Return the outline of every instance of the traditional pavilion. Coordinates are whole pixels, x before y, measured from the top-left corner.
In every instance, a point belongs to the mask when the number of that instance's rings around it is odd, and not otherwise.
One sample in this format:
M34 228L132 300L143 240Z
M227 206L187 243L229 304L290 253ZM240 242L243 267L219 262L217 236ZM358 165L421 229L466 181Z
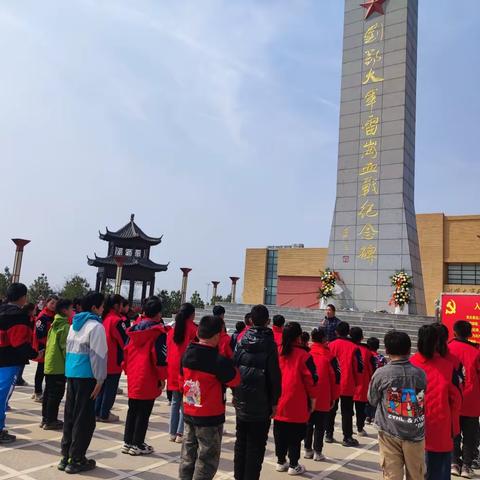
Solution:
M150 248L161 243L162 237L151 237L145 234L139 226L134 222L134 214L132 214L129 223L116 231L111 231L107 228L104 234L99 232L100 239L108 242L108 253L106 257L98 257L95 253L95 259L88 258L88 264L98 268L96 279L96 291L104 291L106 284L114 285L117 271L117 260L123 261L121 294L132 302L142 302L146 297L154 294L155 280L155 273L168 270L168 264L159 264L150 260Z

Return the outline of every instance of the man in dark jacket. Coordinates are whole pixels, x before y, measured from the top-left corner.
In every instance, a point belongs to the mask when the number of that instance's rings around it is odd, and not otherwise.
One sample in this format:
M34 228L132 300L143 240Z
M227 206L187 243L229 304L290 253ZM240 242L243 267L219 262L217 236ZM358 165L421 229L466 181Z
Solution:
M236 438L234 458L234 480L259 480L272 416L274 415L281 392L281 374L279 366L277 349L272 330L267 327L269 320L269 311L263 304L252 307L251 316L252 326L245 334L237 346L234 357L234 362L240 371L241 383L234 391L234 403L236 411Z
M328 304L325 313L325 318L321 325L326 329L327 336L327 340L330 342L336 339L336 329L341 320L336 317L336 307L332 304Z
M5 430L5 415L8 399L22 366L28 364L28 360L37 357L37 352L31 347L32 335L32 328L30 320L27 314L22 308L26 302L27 289L25 285L18 283L12 283L7 290L6 303L0 306L0 445L14 442L17 438Z

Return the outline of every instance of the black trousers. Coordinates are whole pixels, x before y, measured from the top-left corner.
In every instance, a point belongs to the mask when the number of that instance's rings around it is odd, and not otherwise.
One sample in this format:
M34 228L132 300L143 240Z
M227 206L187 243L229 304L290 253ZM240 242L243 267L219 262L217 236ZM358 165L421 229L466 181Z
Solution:
M339 400L336 401L334 406L330 412L328 424L326 431L327 436L332 437L334 431L335 419L338 408L339 402L341 407L342 424L342 428L343 434L344 439L352 438L353 434L353 413L354 415L353 406L353 397L347 396L341 396Z
M59 405L64 395L65 391L66 377L62 374L58 375L45 375L45 390L43 395L42 410L42 418L43 422L48 423L55 422L58 418Z
M453 463L461 466L462 464L466 466L471 467L476 454L478 437L479 423L478 417L470 417L460 416L460 424L461 432L454 440L454 444Z
M270 418L263 421L248 422L236 419L236 439L234 451L234 476L235 480L259 480L260 474L262 468L271 421Z
M288 454L290 467L297 467L299 458L300 458L301 446L301 441L305 438L307 425L305 424L283 422L275 420L274 425L275 453L280 464L285 463L287 454Z
M155 400L144 400L130 399L129 397L128 404L128 411L125 424L124 439L124 443L128 445L140 446L145 442L145 438L148 427L150 417Z
M67 392L65 406L63 436L61 443L61 447L62 455L75 461L80 461L84 459L95 429L95 401L90 397L96 385L96 379L69 378L67 381Z
M367 406L368 402L355 401L354 403L355 407L356 421L357 431L359 432L363 430L365 425Z
M108 374L103 384L102 389L96 400L95 405L96 416L102 419L108 419L111 410L115 402L116 397L118 389L119 382L121 374Z
M305 441L305 449L310 450L312 449L312 439L313 441L313 450L316 452L321 453L323 449L323 440L329 417L329 412L322 412L316 411L311 414L307 427Z
M43 388L42 383L43 385L44 373L44 363L42 362L38 362L37 365L34 382L34 390L35 394L42 394Z

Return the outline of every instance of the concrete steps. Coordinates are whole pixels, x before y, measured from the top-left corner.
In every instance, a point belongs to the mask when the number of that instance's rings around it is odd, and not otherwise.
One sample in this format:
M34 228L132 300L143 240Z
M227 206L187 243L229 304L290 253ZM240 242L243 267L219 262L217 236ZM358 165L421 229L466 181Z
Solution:
M400 315L377 313L368 313L344 311L337 311L337 317L347 322L352 326L362 327L365 338L372 336L378 337L382 344L384 335L391 330L399 330L408 333L411 338L413 348L416 349L417 337L418 330L421 325L431 323L435 321L435 317L428 317L412 315ZM281 314L285 317L287 321L298 321L302 326L302 328L309 332L315 327L319 326L324 318L324 311L322 310L283 308L275 306L268 306L271 318L276 314ZM232 332L237 321L243 321L245 314L251 310L252 305L242 304L230 304L226 303L222 304L226 310L225 320L228 330ZM209 308L204 310L197 309L196 314L197 322L204 315L211 314L212 310Z

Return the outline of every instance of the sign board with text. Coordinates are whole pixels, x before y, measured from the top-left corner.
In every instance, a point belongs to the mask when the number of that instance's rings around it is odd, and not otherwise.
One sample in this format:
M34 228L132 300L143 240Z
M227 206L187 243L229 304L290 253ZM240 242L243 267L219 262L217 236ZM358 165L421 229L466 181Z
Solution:
M453 336L453 326L457 320L468 320L472 325L472 335L470 341L480 344L480 295L470 294L448 293L443 293L441 300L441 317L442 323L446 325L449 330L451 339Z

